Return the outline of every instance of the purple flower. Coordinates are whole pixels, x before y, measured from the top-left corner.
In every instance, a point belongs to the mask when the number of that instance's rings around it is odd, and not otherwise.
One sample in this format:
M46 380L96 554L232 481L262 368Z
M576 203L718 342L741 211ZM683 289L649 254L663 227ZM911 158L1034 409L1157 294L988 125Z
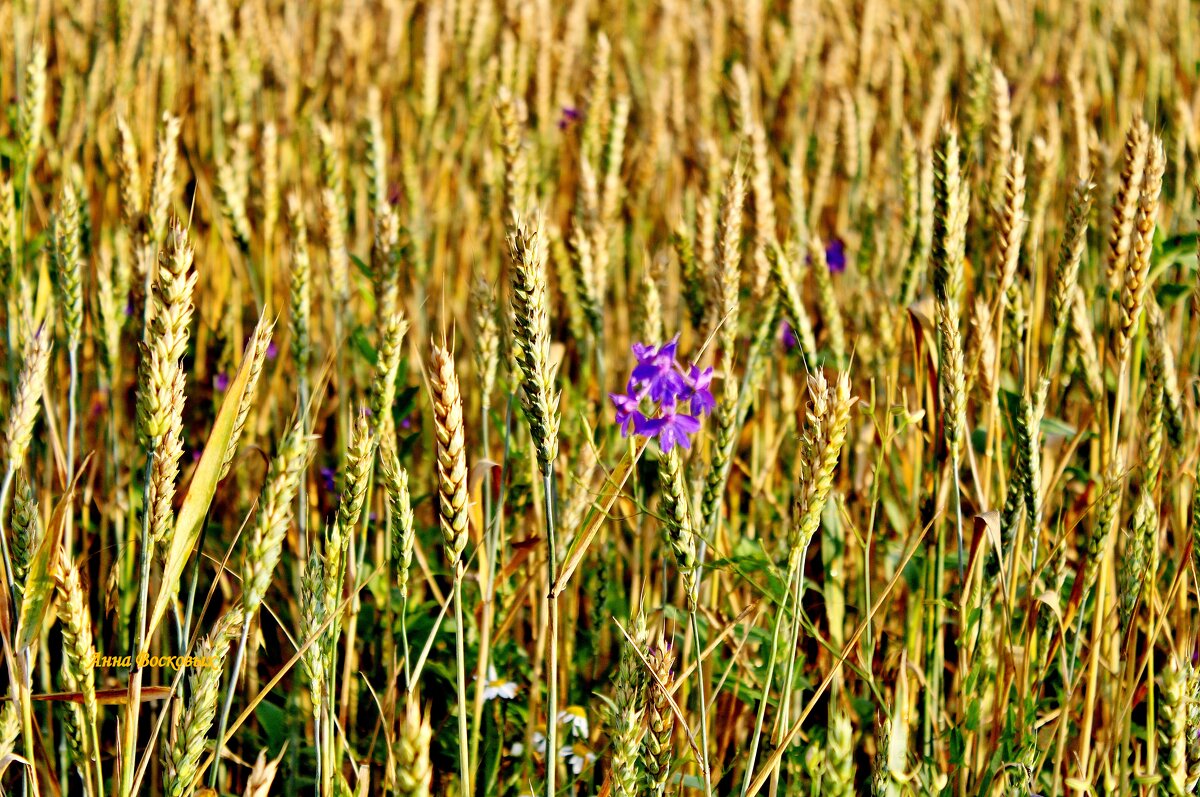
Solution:
M843 242L840 239L832 238L826 247L826 257L828 268L831 273L841 273L845 271L847 261Z
M675 352L678 342L678 337L656 349L635 344L633 349L640 362L633 370L632 379L642 383L644 391L653 400L665 404L673 405L685 391L686 385L675 361Z
M278 353L278 348L275 342L271 341L268 346L266 353L266 358L273 361L276 357Z
M613 394L609 394L616 408L616 421L620 425L623 438L628 436L630 424L632 423L636 433L641 433L639 429L639 420L645 422L645 416L638 410L639 402L636 397L624 394Z
M580 113L576 108L569 106L563 106L562 113L558 124L559 130L564 130L580 118Z
M714 370L710 367L702 370L693 363L686 371L676 359L677 337L659 346L636 342L630 347L637 361L624 392L610 394L622 436L628 436L631 428L635 435L657 438L663 451L669 451L677 445L690 449L690 436L700 429L699 416L710 413L716 404L710 389ZM655 406L648 412L643 411L643 403L648 398ZM677 409L682 405L689 405L691 415Z
M217 374L214 380L214 386L218 392L223 392L228 389L229 383L229 377L227 373L222 371Z
M654 435L658 440L663 451L668 452L677 444L686 449L690 449L690 441L688 436L698 431L700 427L700 423L698 419L692 416L680 413L670 413L652 421L655 425Z
M799 344L793 329L787 321L781 321L781 329L780 338L783 344L786 349L793 349Z
M319 469L325 491L332 492L336 489L335 475L335 471L331 468L327 467L323 467Z
M713 376L713 367L708 367L702 371L696 366L692 364L687 380L689 388L691 392L690 399L692 413L697 416L710 413L715 406L715 401L710 389Z

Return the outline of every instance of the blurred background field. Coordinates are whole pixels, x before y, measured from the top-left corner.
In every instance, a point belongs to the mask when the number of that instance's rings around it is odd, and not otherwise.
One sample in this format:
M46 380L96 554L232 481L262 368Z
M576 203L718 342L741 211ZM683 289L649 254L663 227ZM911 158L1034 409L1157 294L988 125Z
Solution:
M0 280L4 282L2 395L0 792L7 794L626 795L944 795L1193 794L1200 780L1198 400L1200 365L1197 178L1200 153L1200 8L1189 2L710 0L313 0L11 0L0 4ZM90 667L91 656L213 656L215 668Z

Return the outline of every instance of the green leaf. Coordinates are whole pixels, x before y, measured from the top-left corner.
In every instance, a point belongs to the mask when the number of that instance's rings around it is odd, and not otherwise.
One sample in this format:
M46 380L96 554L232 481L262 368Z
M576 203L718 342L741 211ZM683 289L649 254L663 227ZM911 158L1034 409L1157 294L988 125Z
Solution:
M352 262L357 266L361 273L369 279L373 279L374 276L371 267L362 258L354 254L350 254L349 257Z
M350 338L351 345L373 366L377 364L378 360L378 356L375 348L371 343L363 326L358 326L352 332Z
M477 794L482 797L492 794L499 793L497 787L503 750L503 739L500 731L492 715L485 711L482 718L484 722L484 740L476 785Z
M290 716L287 710L283 707L264 699L256 708L254 714L267 738L267 748L274 750L280 749L285 744L289 737L288 721Z
M212 502L220 476L221 466L232 437L239 408L249 380L252 360L247 350L243 355L238 371L224 398L187 492L180 507L164 563L160 590L151 617L144 643L144 650L148 650L154 632L171 604L178 594L185 566L199 538L203 523ZM265 317L260 317L259 324L264 323Z
M1156 243L1155 251L1155 262L1156 270L1177 262L1189 263L1195 260L1200 234L1193 231L1164 238Z
M1157 299L1160 305L1169 306L1174 304L1191 293L1193 289L1191 285L1179 283L1165 283L1157 286L1155 290Z
M1060 418L1052 417L1046 417L1041 420L1040 428L1043 434L1071 438L1077 434L1077 429L1073 426Z

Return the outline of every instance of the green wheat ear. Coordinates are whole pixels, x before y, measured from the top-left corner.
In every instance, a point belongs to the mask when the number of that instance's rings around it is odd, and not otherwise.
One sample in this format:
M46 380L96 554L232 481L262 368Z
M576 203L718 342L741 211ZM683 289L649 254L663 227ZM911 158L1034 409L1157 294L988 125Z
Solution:
M278 451L271 462L250 537L243 572L243 591L242 604L247 623L251 621L262 603L282 553L283 542L290 524L302 475L312 450L312 440L304 435L301 425L297 421L281 442Z
M659 476L661 491L661 508L664 519L664 527L669 545L674 555L683 581L688 612L695 611L696 605L695 589L698 572L696 537L688 487L683 474L683 467L678 445L661 454L659 461Z
M182 797L191 792L216 714L224 661L246 618L241 608L236 606L223 613L211 632L195 648L194 657L212 660L216 666L194 668L189 677L189 701L186 708L175 721L175 741L167 747L164 757L164 793L170 797Z
M1162 780L1159 787L1161 793L1178 797L1192 793L1188 785L1188 740L1186 733L1188 726L1188 696L1186 691L1188 675L1176 656L1172 654L1161 677L1161 702L1158 708L1158 769Z
M840 374L834 387L830 387L822 373L818 371L809 377L810 404L801 440L800 477L793 503L792 524L788 538L789 556L789 567L796 566L820 525L821 517L833 483L833 477L848 428L850 411L856 399L851 396L849 379L847 373Z
M416 693L411 693L406 700L404 711L400 716L400 726L393 749L396 765L395 789L397 793L406 797L427 797L430 793L433 770L430 758L432 730L428 714L421 711Z
M401 597L407 597L409 590L408 583L415 545L414 518L408 484L408 472L400 465L391 436L386 434L380 442L380 459L381 473L392 515L393 530L392 557L392 568Z
M512 269L512 308L514 324L512 334L521 381L522 404L536 448L539 467L543 474L550 473L557 458L560 417L559 410L559 395L554 387L551 362L545 255L542 239L537 229L518 219L508 239Z

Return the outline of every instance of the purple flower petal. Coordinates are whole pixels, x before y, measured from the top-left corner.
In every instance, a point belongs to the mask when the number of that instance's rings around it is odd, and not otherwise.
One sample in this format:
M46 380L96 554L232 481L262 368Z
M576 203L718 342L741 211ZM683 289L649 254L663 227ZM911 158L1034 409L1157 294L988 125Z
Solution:
M634 416L642 414L638 411L639 402L636 398L625 394L610 394L610 397L613 402L616 409L616 420L621 428L622 436L628 436L629 426L631 422L635 420Z
M640 412L636 412L633 417L633 427L635 434L650 437L656 436L664 423L664 419L660 418L648 418Z
M692 416L679 413L661 418L657 433L657 438L663 451L669 451L677 444L686 449L690 449L690 440L688 435L697 432L700 427L699 420Z
M709 413L715 406L715 401L710 389L713 376L713 368L709 367L701 371L697 366L692 365L687 379L689 388L691 392L690 398L692 413L696 416Z
M782 321L780 338L785 348L789 350L795 348L798 344L797 338L793 329L787 321Z
M558 123L559 130L564 130L574 122L580 118L580 113L576 108L569 106L562 107L562 113Z
M843 243L840 239L832 238L826 247L826 257L828 268L831 273L841 273L845 271L847 262Z
M646 391L651 399L665 404L673 404L685 391L686 385L682 376L674 370L673 365L669 364L664 368L649 366L639 366L634 369L634 376L640 381L644 383Z
M223 372L219 372L214 379L214 384L217 391L222 392L226 391L229 385L229 377L227 373Z

